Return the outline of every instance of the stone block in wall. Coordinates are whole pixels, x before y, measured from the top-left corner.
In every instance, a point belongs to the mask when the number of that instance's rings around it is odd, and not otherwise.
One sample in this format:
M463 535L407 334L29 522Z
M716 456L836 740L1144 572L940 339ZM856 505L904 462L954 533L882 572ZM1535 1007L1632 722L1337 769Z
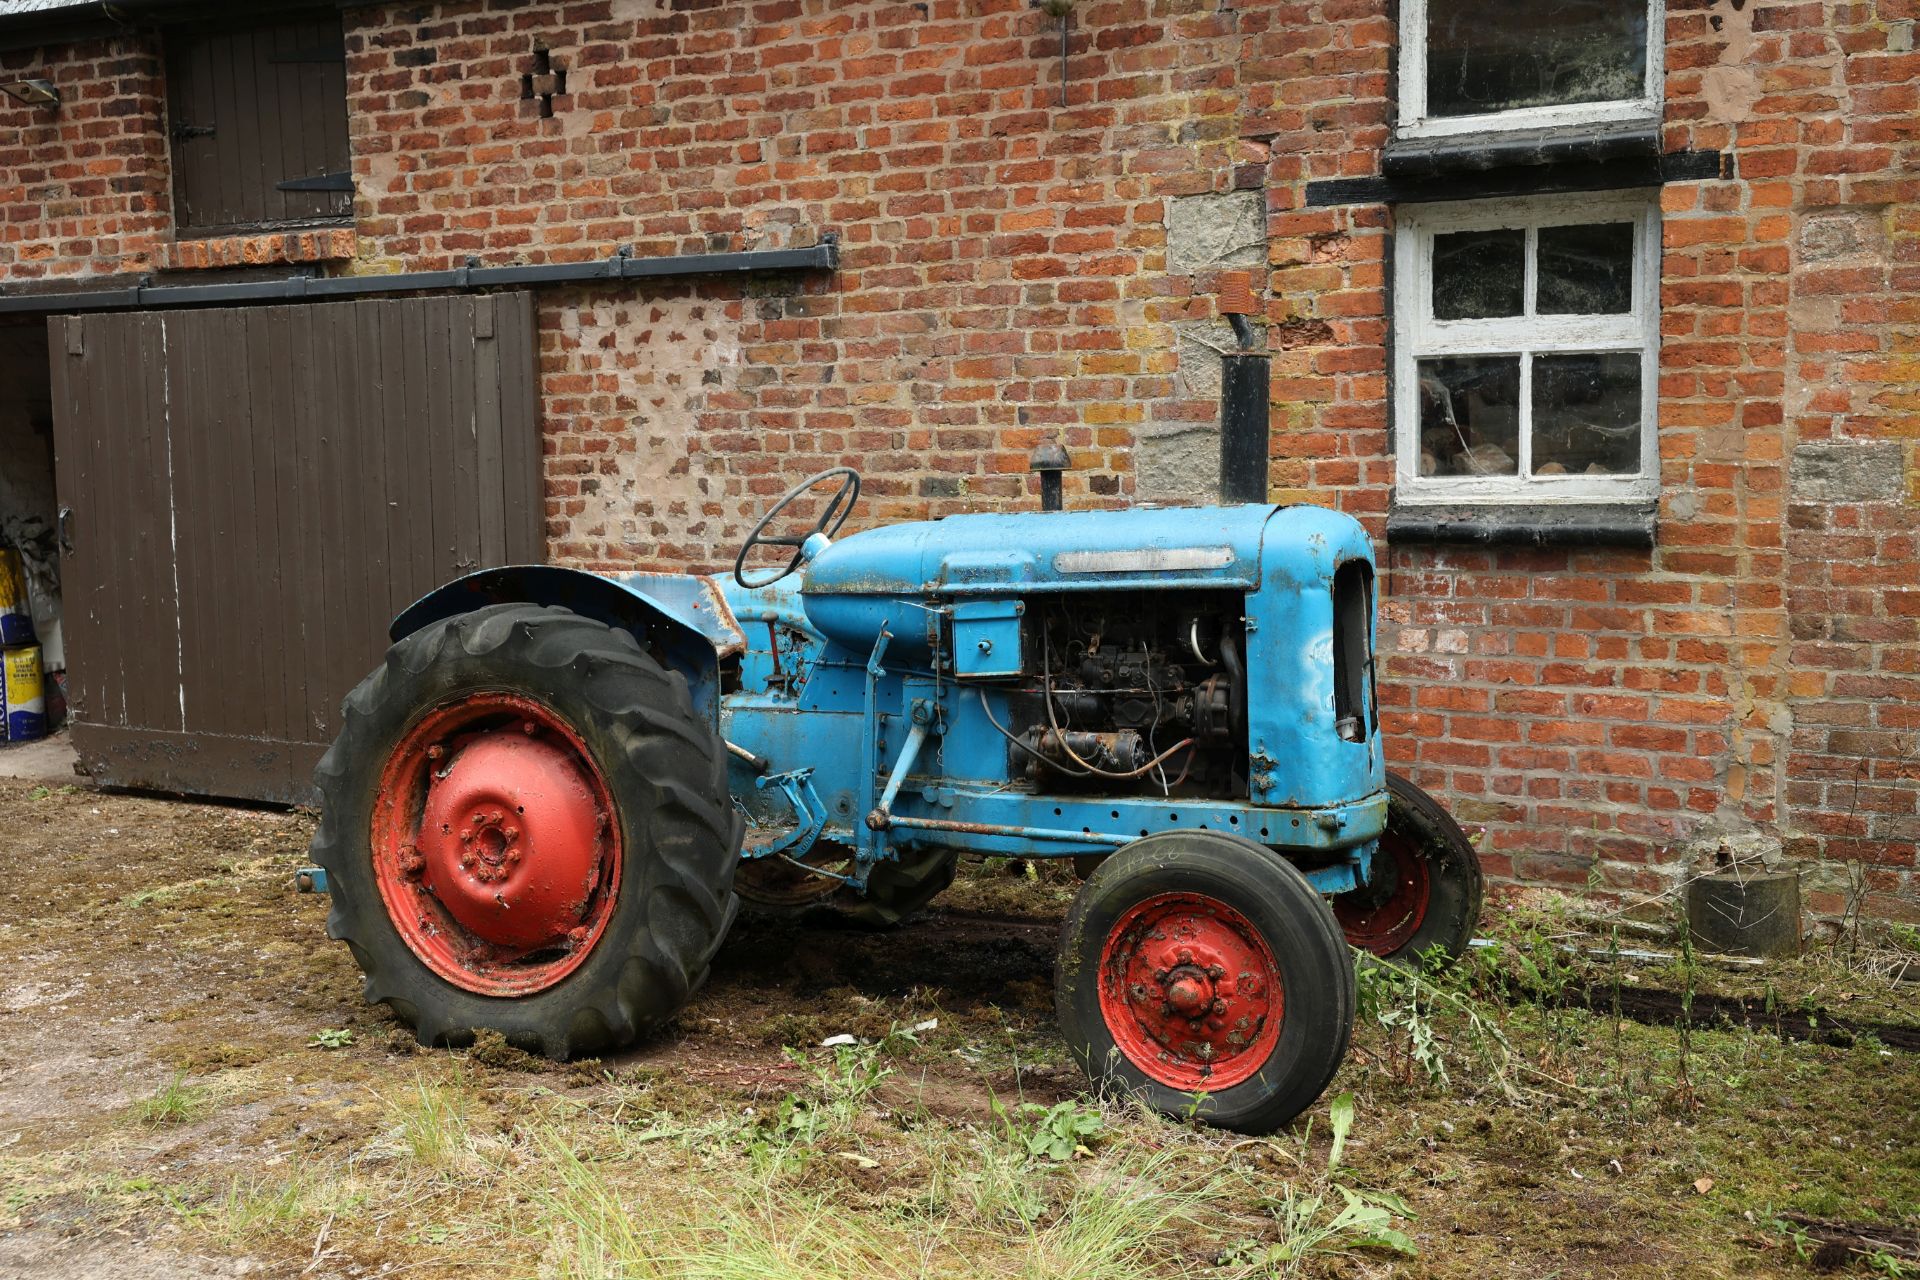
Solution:
M1879 211L1871 209L1847 209L1810 212L1802 217L1798 233L1799 257L1804 262L1828 262L1863 256L1876 257L1885 252Z
M1795 449L1790 468L1791 499L1796 502L1854 503L1898 500L1904 493L1904 448L1899 442L1826 442L1801 445Z
M1260 267L1267 261L1265 192L1251 189L1223 194L1205 194L1172 198L1169 205L1167 237L1167 273L1180 275L1231 267Z
M1220 435L1217 424L1185 424L1153 434L1142 433L1136 441L1134 455L1137 497L1147 501L1206 503L1219 501Z
M1218 401L1221 392L1223 356L1241 352L1239 343L1229 323L1224 320L1213 320L1180 322L1174 325L1178 357L1177 390L1180 398ZM1250 350L1257 354L1266 350L1264 325L1253 327L1254 340Z

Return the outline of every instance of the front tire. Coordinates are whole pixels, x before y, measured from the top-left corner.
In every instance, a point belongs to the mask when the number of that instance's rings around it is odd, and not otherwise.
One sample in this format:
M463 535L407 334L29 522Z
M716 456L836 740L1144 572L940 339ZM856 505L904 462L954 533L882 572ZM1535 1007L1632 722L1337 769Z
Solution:
M1370 883L1332 900L1335 915L1352 945L1387 961L1409 965L1449 966L1464 955L1476 929L1484 897L1484 876L1471 841L1444 808L1423 790L1399 774L1387 774L1389 806L1386 828L1378 844Z
M1313 1103L1328 1085L1344 1056L1355 1013L1355 975L1346 944L1325 902L1293 865L1273 850L1223 833L1190 830L1160 833L1131 843L1100 865L1077 895L1064 926L1056 974L1056 1011L1069 1051L1101 1091L1131 1094L1170 1117L1193 1115L1219 1127L1257 1134L1277 1130Z
M737 909L730 885L743 825L728 800L724 750L714 730L693 710L684 678L663 669L626 633L558 608L504 603L445 619L404 638L345 701L341 733L315 771L324 810L311 848L333 894L328 934L347 943L364 973L366 999L388 1004L425 1044L461 1044L480 1028L499 1031L517 1046L560 1058L624 1045L670 1018L700 985Z

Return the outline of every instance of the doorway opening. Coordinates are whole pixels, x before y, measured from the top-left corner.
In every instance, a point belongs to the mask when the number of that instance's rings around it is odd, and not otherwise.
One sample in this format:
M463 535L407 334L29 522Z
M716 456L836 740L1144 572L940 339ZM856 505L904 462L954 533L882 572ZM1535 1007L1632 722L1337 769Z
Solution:
M13 650L38 645L47 728L57 727L65 719L65 651L61 604L58 515L54 466L53 411L46 323L0 325L0 552L10 552L21 573L14 581L11 564L0 564L0 609L14 610L3 631L6 644ZM23 591L24 602L9 599ZM30 626L19 616L22 604Z

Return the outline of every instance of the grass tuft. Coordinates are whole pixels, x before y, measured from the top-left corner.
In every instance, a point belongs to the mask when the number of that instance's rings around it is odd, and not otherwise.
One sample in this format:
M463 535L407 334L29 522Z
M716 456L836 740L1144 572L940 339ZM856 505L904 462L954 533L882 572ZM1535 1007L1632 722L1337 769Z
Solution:
M176 1071L154 1095L135 1104L132 1109L134 1117L142 1123L152 1126L180 1124L194 1119L206 1109L210 1099L210 1092L205 1088L185 1085L185 1071Z

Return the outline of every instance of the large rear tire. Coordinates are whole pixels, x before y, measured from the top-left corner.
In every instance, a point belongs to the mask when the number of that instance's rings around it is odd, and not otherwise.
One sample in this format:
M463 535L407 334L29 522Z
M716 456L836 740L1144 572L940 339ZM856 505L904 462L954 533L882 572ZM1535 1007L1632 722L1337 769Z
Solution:
M1102 863L1079 892L1065 922L1056 973L1056 1013L1070 1052L1098 1089L1137 1096L1158 1111L1248 1133L1271 1133L1318 1099L1343 1060L1355 1014L1355 974L1346 943L1325 901L1293 865L1273 850L1221 832L1183 830L1152 835L1127 846Z
M1380 958L1407 965L1448 966L1464 955L1476 929L1484 897L1484 876L1472 843L1462 829L1437 801L1403 776L1387 774L1389 804L1387 824L1376 851L1372 877L1367 885L1332 899L1334 912L1351 944Z
M497 1030L518 1047L560 1058L624 1045L673 1016L699 986L737 910L730 884L743 827L728 798L724 747L691 703L685 681L646 655L631 635L559 608L505 603L444 619L401 640L345 701L341 733L315 771L324 810L311 848L333 895L328 934L347 943L365 975L365 998L388 1005L427 1044L466 1044L477 1029Z

